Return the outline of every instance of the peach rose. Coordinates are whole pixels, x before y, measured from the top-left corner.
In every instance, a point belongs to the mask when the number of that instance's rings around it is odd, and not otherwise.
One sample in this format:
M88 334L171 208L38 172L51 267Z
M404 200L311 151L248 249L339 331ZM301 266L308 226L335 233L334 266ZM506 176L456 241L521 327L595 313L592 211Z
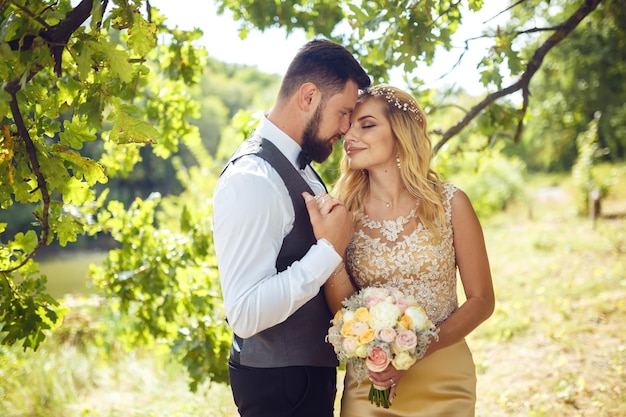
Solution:
M412 329L412 321L411 317L405 314L400 318L399 323L400 326L405 329L408 330Z
M333 325L337 325L342 321L344 313L344 311L345 310L341 309L337 311L334 316L332 322Z
M381 372L387 368L391 361L386 351L380 347L375 346L370 350L365 362L368 369L374 372Z

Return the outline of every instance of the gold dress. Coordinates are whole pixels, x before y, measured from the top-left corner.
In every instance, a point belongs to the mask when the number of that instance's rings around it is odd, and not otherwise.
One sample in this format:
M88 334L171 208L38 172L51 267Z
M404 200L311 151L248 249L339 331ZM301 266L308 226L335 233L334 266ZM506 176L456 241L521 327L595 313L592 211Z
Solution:
M424 308L433 323L438 324L444 321L458 308L456 264L454 251L450 201L457 188L450 184L444 184L444 205L447 223L440 227L441 239L437 240L418 220L415 208L405 217L380 222L372 220L365 214L356 214L357 229L347 251L347 266L359 287L391 285L413 295ZM379 408L369 402L367 398L371 383L366 379L359 386L351 367L347 368L341 407L341 417L415 416L424 417L459 417L474 416L476 383L475 367L470 350L464 340L436 352L419 361L404 374L397 387L396 396L389 409Z

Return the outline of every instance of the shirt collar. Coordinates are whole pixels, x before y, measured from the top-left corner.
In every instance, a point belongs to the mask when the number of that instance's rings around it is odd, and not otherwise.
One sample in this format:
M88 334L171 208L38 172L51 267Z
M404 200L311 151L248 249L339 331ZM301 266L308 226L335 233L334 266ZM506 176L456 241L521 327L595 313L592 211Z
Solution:
M301 149L299 144L274 124L265 116L263 116L256 129L256 133L260 136L270 141L284 154L294 167L298 168L297 159Z

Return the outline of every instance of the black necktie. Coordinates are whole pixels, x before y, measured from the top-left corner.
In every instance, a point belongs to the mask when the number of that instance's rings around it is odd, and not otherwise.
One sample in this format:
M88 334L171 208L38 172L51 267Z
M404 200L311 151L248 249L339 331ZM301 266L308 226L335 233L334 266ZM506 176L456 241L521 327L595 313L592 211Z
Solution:
M305 167L311 163L312 159L309 155L307 151L303 150L302 150L298 156L297 161L298 164L300 169L304 169Z

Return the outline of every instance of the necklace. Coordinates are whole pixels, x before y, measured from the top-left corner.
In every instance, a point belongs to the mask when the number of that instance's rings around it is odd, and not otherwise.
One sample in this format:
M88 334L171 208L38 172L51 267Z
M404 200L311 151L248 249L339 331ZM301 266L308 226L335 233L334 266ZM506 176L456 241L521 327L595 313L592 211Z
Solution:
M388 202L379 198L373 196L371 197L381 202L386 205L385 206L386 208L390 208L391 206L391 202Z

